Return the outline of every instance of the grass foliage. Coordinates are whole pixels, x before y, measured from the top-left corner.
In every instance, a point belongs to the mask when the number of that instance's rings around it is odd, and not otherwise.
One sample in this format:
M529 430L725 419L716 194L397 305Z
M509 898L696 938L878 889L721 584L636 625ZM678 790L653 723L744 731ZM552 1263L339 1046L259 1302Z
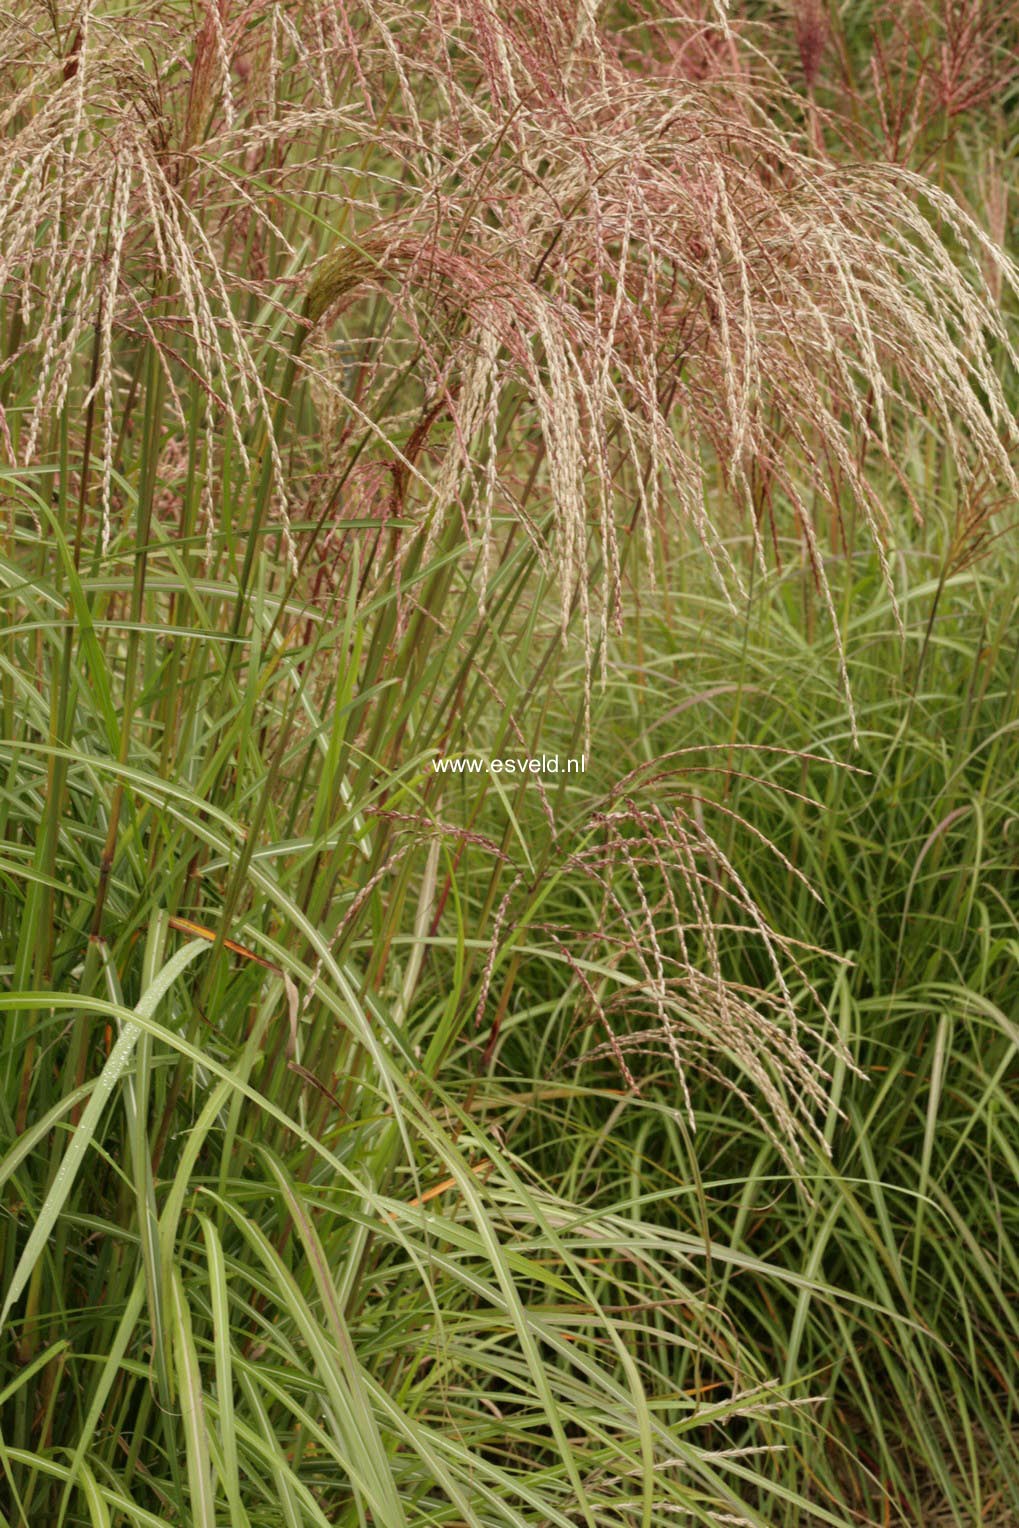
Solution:
M6 531L0 551L0 1145L0 1520L10 1528L441 1526L453 1528L1010 1524L1019 1521L1017 1315L1019 723L1015 295L1007 194L1019 25L1010 5L861 6L466 4L17 4L0 18L0 470ZM442 774L436 757L585 756L582 775Z

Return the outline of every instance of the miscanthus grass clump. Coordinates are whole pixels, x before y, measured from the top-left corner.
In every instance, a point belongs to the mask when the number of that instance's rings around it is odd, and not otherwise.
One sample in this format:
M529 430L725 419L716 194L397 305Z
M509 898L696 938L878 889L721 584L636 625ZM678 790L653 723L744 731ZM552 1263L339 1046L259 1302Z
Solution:
M295 449L323 493L361 485L363 506L393 516L408 510L430 541L455 507L484 592L495 547L494 514L518 516L556 580L564 625L578 604L590 653L619 614L624 530L637 533L649 557L656 527L679 518L695 529L733 601L744 592L747 571L727 554L725 531L745 516L760 559L779 526L794 525L830 604L816 510L856 511L882 548L890 527L873 466L901 475L895 434L917 412L936 428L964 474L1012 479L1013 416L999 382L998 355L1016 359L995 298L1015 286L1014 266L950 195L898 163L832 160L784 118L783 82L720 14L670 18L689 48L662 48L653 18L578 17L571 8L414 7L238 10L211 4L196 32L172 6L141 6L122 16L92 6L67 16L21 7L7 22L1 279L9 296L9 367L32 357L35 399L2 433L13 462L45 459L63 409L91 422L84 504L104 551L126 519L114 485L117 427L141 353L151 346L182 438L189 409L203 421L192 459L206 528L213 530L220 446L257 485L255 531L275 523L291 566L298 556L290 518L302 499L281 451ZM290 442L285 407L301 380L312 381L333 440ZM713 488L727 505L728 525L704 507ZM303 311L293 296L311 278Z
M943 1494L977 1501L930 1464L946 1418L885 1441L865 1486L825 1451L842 1401L808 1334L861 1308L850 1282L788 1248L831 1207L843 1099L874 1060L835 1003L858 952L833 935L810 856L786 827L826 770L855 781L867 743L850 653L856 565L904 645L913 595L901 561L911 536L936 560L934 616L993 536L1014 493L1014 268L989 163L961 186L955 164L995 87L1011 90L1009 21L944 6L920 35L875 7L841 31L815 7L749 21L721 6L234 4L18 4L0 15L0 479L3 485L0 1100L4 1361L0 1382L0 1510L11 1524L609 1524L839 1522ZM840 740L745 736L753 601L788 587ZM435 755L469 749L539 753L550 735L597 761L589 779L512 785L435 772ZM918 1249L908 1274L867 1293L875 1343L907 1355L917 1330ZM697 655L683 601L733 665L694 696L676 696ZM767 1312L794 1308L795 1372L731 1288L743 1279ZM771 1183L796 1213L759 1253L746 1224ZM703 1173L745 1186L745 1213L719 1223ZM978 1394L965 1414L971 1465L994 1429ZM704 737L673 726L706 693L717 706ZM767 810L743 786L767 773Z

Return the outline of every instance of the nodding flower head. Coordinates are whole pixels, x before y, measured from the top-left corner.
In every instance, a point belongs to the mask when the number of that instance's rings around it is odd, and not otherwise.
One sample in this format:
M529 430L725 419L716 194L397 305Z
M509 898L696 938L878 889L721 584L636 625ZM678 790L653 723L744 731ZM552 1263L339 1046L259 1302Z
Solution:
M345 246L334 251L322 261L306 293L304 311L306 318L314 325L340 299L378 269L380 261L369 241L357 246Z
M820 0L799 0L795 13L796 40L807 89L811 90L816 83L828 38L828 25Z

